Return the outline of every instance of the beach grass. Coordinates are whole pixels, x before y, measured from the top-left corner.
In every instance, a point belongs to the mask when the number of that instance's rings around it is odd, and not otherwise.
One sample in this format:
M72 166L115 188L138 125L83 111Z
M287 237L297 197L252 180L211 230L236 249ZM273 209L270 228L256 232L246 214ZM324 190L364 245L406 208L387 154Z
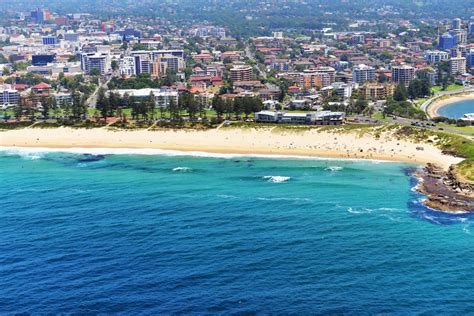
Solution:
M470 182L470 183L474 183L474 158L472 159L467 159L456 165L455 169L457 176L461 177L462 180L466 181L466 180Z
M439 137L440 141L438 142L444 152L464 158L469 159L474 159L474 142L464 137L458 135L445 133L440 133L438 132L436 133Z
M17 122L12 122L4 123L0 123L0 130L7 130L18 129L22 129L27 127L33 124L33 122L29 121L21 121Z

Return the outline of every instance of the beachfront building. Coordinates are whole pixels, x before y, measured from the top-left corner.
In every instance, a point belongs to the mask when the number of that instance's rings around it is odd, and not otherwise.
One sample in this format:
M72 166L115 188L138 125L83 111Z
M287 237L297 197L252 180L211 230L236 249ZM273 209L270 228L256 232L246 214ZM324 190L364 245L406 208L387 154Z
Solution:
M256 122L268 123L289 124L321 125L338 125L342 124L345 117L344 112L337 112L325 111L302 113L291 113L271 111L262 111L254 113L254 117Z
M158 108L168 108L172 99L177 106L178 102L178 92L174 91L170 91L161 89L155 89L145 88L143 89L121 89L113 90L114 93L116 93L122 97L126 94L135 98L136 103L140 103L143 100L148 101L152 93L155 101L155 106Z
M0 106L3 108L16 105L19 103L20 95L18 91L10 88L5 87L0 90Z
M66 93L61 92L53 94L53 96L55 100L56 105L60 107L65 105L67 104L71 104L72 102L72 97L71 93Z

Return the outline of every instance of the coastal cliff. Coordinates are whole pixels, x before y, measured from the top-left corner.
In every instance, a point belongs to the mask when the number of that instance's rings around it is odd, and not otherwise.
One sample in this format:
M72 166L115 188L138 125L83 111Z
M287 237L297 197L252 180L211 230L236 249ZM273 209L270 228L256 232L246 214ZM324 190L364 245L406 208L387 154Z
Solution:
M429 163L418 176L421 182L418 187L418 191L427 196L426 205L432 208L448 212L474 212L474 184L460 179L456 172L455 166L451 166L447 172L434 164Z

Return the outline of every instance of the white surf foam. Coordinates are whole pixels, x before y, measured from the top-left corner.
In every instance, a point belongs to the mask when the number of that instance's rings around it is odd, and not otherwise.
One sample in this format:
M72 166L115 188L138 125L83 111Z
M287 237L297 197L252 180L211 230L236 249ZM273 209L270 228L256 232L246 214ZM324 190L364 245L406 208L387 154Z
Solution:
M177 168L173 168L172 171L177 172L185 172L193 170L191 169L193 168L185 167L175 167Z
M466 224L464 225L463 226L463 232L469 235L472 235L470 229L469 230L470 224Z
M281 183L289 181L291 178L292 177L280 176L264 176L263 179L267 180L267 182L277 183Z
M0 151L6 152L12 154L20 155L23 153L52 153L56 152L65 153L83 154L104 155L154 155L177 156L187 156L213 158L231 159L238 158L254 158L277 159L314 160L331 161L366 161L372 163L399 163L401 162L356 158L335 158L308 156L289 155L255 154L243 154L221 153L215 153L196 151L165 150L159 149L119 148L57 148L35 147L0 147Z
M330 172L335 172L343 170L343 167L337 166L330 166L325 169L325 170L332 171Z

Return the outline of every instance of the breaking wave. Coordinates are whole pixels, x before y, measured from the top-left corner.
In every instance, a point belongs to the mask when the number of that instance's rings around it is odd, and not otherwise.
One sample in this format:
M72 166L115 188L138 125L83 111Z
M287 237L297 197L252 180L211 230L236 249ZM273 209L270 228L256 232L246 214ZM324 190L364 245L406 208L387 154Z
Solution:
M282 176L264 176L263 179L267 180L267 182L277 183L281 183L289 181L291 178L292 177Z

